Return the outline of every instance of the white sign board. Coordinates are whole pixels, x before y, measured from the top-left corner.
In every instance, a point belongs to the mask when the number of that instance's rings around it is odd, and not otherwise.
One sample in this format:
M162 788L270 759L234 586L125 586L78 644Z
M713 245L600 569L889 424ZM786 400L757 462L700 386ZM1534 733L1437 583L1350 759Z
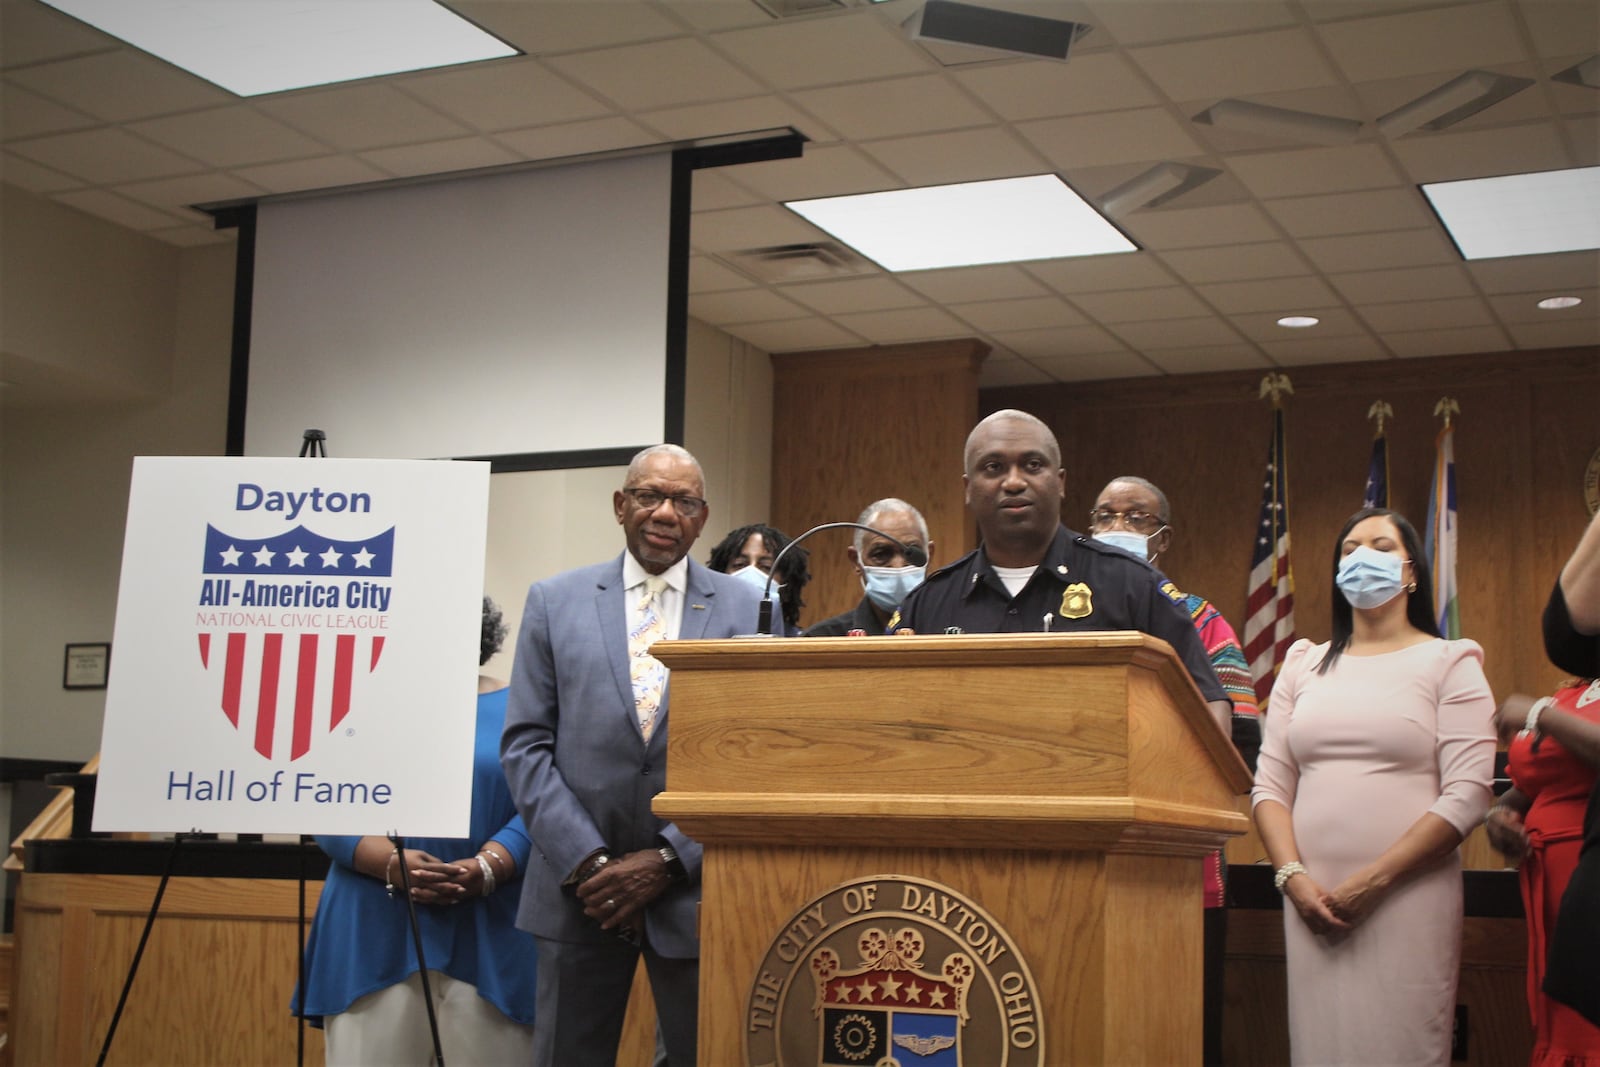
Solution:
M168 831L465 836L469 826L489 468L484 462L144 457L135 459L113 642L117 655L108 686L94 821L96 831Z

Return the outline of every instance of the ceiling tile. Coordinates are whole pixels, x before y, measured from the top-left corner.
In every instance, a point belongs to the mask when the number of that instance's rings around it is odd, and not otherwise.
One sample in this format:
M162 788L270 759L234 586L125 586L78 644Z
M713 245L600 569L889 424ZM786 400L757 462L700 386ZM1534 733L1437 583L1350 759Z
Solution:
M100 189L88 189L54 194L51 198L57 202L100 217L127 228L140 231L171 227L178 219L172 215Z
M35 193L48 193L78 187L84 184L81 180L40 165L11 153L0 153L0 180Z
M813 150L816 144L838 141L838 134L819 120L795 107L786 100L775 96L758 96L749 98L646 111L638 115L639 120L670 139L679 140L723 136L728 134L792 127L811 140L806 150Z
M710 211L764 202L766 199L744 188L721 173L709 170L702 170L694 172L692 184L692 212Z
M1319 269L1331 273L1370 269L1393 268L1457 262L1460 257L1450 242L1438 229L1427 229L1303 239L1300 244L1303 251Z
M1069 62L1038 61L987 65L956 71L952 76L1004 118L1013 121L1143 107L1160 102L1140 73L1121 54L1107 53L1073 56Z
M1297 313L1306 308L1333 306L1336 302L1332 293L1320 279L1312 277L1261 280L1201 285L1196 287L1202 297L1226 314L1238 314L1252 312L1270 312L1278 316Z
M741 273L708 256L691 256L689 266L689 293L700 293L755 288L758 284Z
M1494 320L1483 300L1476 298L1455 298L1443 300L1413 300L1400 303L1383 303L1357 307L1357 312L1377 333L1384 334L1390 331L1433 330L1452 328L1492 325Z
M1499 326L1487 325L1434 330L1386 332L1383 337L1386 344L1398 357L1415 358L1485 352L1504 352L1511 346L1507 336Z
M562 3L533 5L491 0L460 0L449 5L467 18L524 51L535 55L611 46L672 36L682 33L682 28L654 5L630 0L607 0L603 3Z
M7 73L7 79L98 118L110 121L122 121L232 102L233 95L194 76L130 48L17 69Z
M547 65L607 100L625 108L640 109L750 96L762 88L756 81L696 39L679 39L547 58Z
M91 52L116 50L122 44L104 34L43 4L27 0L4 0L0 5L0 67L7 68L82 55Z
M1473 282L1460 265L1447 265L1366 271L1333 275L1329 280L1348 301L1357 304L1365 304L1416 299L1439 299L1474 295Z
M1155 256L1147 253L1132 253L1107 256L1081 257L1031 262L1025 265L1026 272L1056 290L1069 295L1084 293L1169 286L1176 280Z
M1518 347L1526 349L1600 345L1600 318L1534 323L1508 323L1507 328Z
M594 118L610 113L611 108L528 58L519 58L483 64L473 64L438 73L414 76L400 83L406 92L422 100L471 129L485 132Z
M1146 352L1145 358L1168 374L1186 374L1262 368L1271 365L1256 346L1246 343L1188 348L1163 349Z
M996 341L1022 357L1029 359L1127 352L1127 346L1100 326L1086 325L1013 332L997 332L992 335Z
M903 181L876 165L853 145L834 145L812 148L799 157L743 164L730 173L736 182L773 200L781 201L877 191L903 187Z
M255 106L293 127L339 149L355 150L447 138L466 134L472 131L385 83L367 82L348 87L305 92L262 100Z
M1312 20L1318 22L1330 22L1426 7L1441 7L1453 4L1463 7L1467 0L1301 0L1299 5Z
M98 120L74 109L52 101L17 85L0 83L0 133L6 141L77 129L98 124Z
M1116 324L1112 331L1135 349L1142 351L1160 349L1234 345L1240 342L1239 333L1226 321L1215 316L1146 321L1132 321Z
M1533 323L1552 322L1600 316L1600 288L1565 289L1560 295L1576 296L1585 302L1573 308L1548 310L1539 308L1536 304L1545 297L1539 293L1529 293L1509 295L1498 295L1488 298L1497 318L1503 322Z
M1290 151L1235 156L1228 159L1228 167L1250 191L1260 198L1294 197L1405 185L1406 181L1392 165L1379 146L1370 143L1347 146L1299 149Z
M748 0L662 0L661 6L695 29L708 32L752 25L767 25L771 20L771 16Z
M900 273L899 280L938 303L952 303L987 300L991 301L1042 295L1050 291L1018 267L1007 265L996 265Z
M778 88L790 89L888 77L930 70L933 63L901 34L869 12L853 12L845 15L788 22L717 34L709 38L716 48Z
M1526 26L1536 54L1549 57L1564 57L1575 51L1583 51L1586 42L1591 48L1600 38L1600 6L1588 0L1540 0L1536 3L1520 3L1516 5L1516 15Z
M1350 336L1324 339L1303 339L1275 342L1265 342L1262 346L1272 360L1281 366L1293 366L1318 364L1385 360L1391 357L1377 341L1363 336Z
M216 167L229 167L324 155L330 147L246 105L235 105L132 123L128 128L141 136Z
M690 295L689 312L694 317L717 326L743 322L769 321L797 317L805 313L806 309L780 296L766 288Z
M951 312L983 332L1007 332L1084 324L1084 318L1063 300L1054 296L946 305Z
M1249 96L1254 94L1334 84L1339 78L1326 61L1312 34L1303 28L1283 30L1132 49L1129 54L1160 88L1174 100Z
M1138 322L1158 319L1196 317L1208 314L1211 310L1187 288L1178 287L1133 290L1126 292L1084 293L1072 295L1073 302L1086 313L1102 323Z
M1540 122L1521 126L1453 134L1447 133L1408 137L1394 143L1392 149L1412 179L1419 183L1560 169L1573 165L1557 125L1551 122Z
M495 134L493 139L529 159L555 159L636 147L658 143L656 136L629 119L620 116L513 131L506 131Z
M950 80L936 73L795 91L790 96L799 105L848 138L864 140L977 126L990 120L990 115Z
M1253 243L1277 239L1281 236L1258 207L1247 203L1200 208L1174 209L1137 213L1122 220L1122 227L1144 246L1157 250Z
M189 211L192 205L258 197L262 192L261 188L229 174L212 172L208 173L120 185L116 187L115 192L154 207L170 210L178 209L179 217L201 219L209 218L200 213Z
M1024 385L1048 384L1056 380L1025 360L1018 358L996 358L992 356L982 363L979 374L979 389Z
M505 165L522 161L522 157L485 137L470 137L370 150L358 154L363 160L395 176L406 177L439 174Z
M1259 343L1308 339L1318 339L1368 334L1368 328L1348 310L1342 307L1302 304L1289 308L1233 315L1232 322L1246 338ZM1278 325L1277 319L1287 314L1314 316L1320 320L1317 326L1307 328L1291 328Z
M1520 61L1529 58L1520 43L1522 38L1505 2L1495 2L1436 10L1411 12L1330 24L1320 28L1320 36L1337 63L1352 81L1366 81L1403 74L1438 72L1458 73L1468 69Z
M1266 201L1262 204L1292 237L1310 237L1426 227L1433 223L1434 217L1416 188L1396 188Z
M236 241L237 229L213 230L200 226L190 225L166 229L158 229L146 231L149 236L178 247L196 247L219 244L227 244Z
M1186 281L1193 283L1217 282L1289 276L1311 273L1310 268L1292 245L1282 242L1264 242L1251 244L1169 251L1161 253L1161 259Z
M329 189L382 180L389 176L360 160L349 156L331 155L310 159L238 168L234 169L235 174L274 193L282 193L318 189Z
M864 151L913 187L1039 174L1050 171L1050 165L1002 127L971 130L872 142L861 146Z
M700 213L694 216L690 242L698 249L717 252L736 252L753 248L813 241L825 239L825 235L788 209L778 206L758 206Z
M775 353L861 346L866 339L850 332L825 319L814 317L777 322L740 324L722 327L725 331L769 353Z
M1544 295L1555 295L1572 288L1588 288L1600 283L1600 251L1583 251L1554 255L1504 258L1474 261L1466 264L1466 268L1480 287L1487 293L1519 293L1540 292Z
M942 309L926 308L887 310L833 316L836 323L878 344L905 342L966 336L970 331Z
M1017 131L1057 166L1068 169L1126 162L1186 158L1202 154L1203 150L1190 135L1185 126L1164 109L1150 108L1025 122L1016 124Z
M844 280L813 282L778 286L779 291L785 296L819 312L830 315L846 313L926 306L927 300L887 277L877 276Z
M202 169L196 162L136 137L120 128L106 127L93 130L54 135L11 145L11 151L40 164L90 182L107 183L177 175Z
M1145 0L1135 3L1102 0L1090 6L1102 24L1122 45L1128 46L1239 33L1292 25L1298 20L1281 0Z
M1108 380L1127 378L1157 376L1160 371L1143 357L1133 353L1109 353L1062 357L1039 357L1033 362L1054 379L1062 382Z

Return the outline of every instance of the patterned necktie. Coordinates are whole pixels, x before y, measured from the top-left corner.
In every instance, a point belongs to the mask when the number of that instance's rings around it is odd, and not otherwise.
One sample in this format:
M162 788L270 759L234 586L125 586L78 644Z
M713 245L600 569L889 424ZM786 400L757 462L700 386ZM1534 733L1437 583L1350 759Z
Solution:
M667 625L658 610L657 595L668 586L664 578L648 575L629 633L630 672L633 686L637 717L644 739L649 742L663 693L667 672L665 666L648 653L651 645L667 636Z

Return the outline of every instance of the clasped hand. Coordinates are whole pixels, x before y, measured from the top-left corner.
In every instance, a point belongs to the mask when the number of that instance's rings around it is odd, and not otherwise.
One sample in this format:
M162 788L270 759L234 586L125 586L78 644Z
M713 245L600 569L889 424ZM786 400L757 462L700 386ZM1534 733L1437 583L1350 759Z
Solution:
M411 897L416 903L432 905L454 905L483 894L482 870L475 857L454 861L443 861L422 850L406 849L402 857L410 879Z
M659 853L654 850L640 850L612 860L576 887L577 894L584 907L585 915L599 922L602 929L610 930L629 925L642 926L644 909L670 885L671 878Z
M1383 895L1383 882L1370 872L1362 871L1350 876L1331 891L1325 890L1308 875L1296 875L1285 884L1285 892L1306 925L1314 934L1323 935L1349 931L1369 916Z

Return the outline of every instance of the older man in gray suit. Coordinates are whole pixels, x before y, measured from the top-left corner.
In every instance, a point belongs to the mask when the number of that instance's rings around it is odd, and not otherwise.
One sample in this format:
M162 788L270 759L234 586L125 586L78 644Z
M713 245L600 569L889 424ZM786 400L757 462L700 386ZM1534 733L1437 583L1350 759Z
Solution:
M559 574L530 587L517 647L501 756L510 787L534 844L520 903L517 925L535 935L539 951L534 1062L542 1067L614 1063L630 986L641 951L644 957L671 1067L691 1067L696 1061L699 944L696 932L701 846L650 811L651 799L665 787L667 740L666 670L646 652L651 641L662 638L714 638L754 632L760 594L745 582L709 571L686 557L707 520L703 473L694 457L678 446L660 444L637 454L612 502L627 550L615 560Z

